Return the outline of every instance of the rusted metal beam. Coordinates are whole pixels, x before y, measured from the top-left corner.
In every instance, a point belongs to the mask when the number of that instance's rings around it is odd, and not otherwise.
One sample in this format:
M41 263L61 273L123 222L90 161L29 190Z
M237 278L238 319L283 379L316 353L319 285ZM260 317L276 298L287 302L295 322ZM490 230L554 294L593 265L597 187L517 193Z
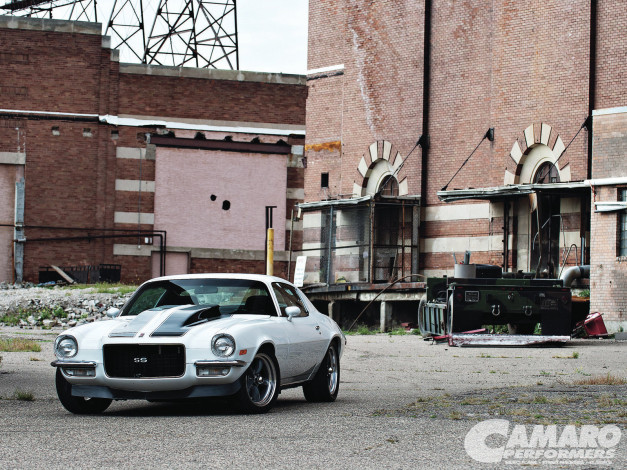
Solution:
M521 346L546 345L560 343L566 343L571 340L571 336L543 335L519 335L497 334L452 334L448 336L448 344L451 346Z
M247 153L280 154L286 155L291 153L291 146L283 143L261 143L218 140L191 139L152 135L150 142L158 146L180 148L188 148L208 150L217 150Z

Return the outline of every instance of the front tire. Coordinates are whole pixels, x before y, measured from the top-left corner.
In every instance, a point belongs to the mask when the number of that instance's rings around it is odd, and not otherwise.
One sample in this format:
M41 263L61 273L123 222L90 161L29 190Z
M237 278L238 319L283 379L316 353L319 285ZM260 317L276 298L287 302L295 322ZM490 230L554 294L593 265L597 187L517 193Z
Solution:
M112 402L112 399L96 398L89 398L72 396L71 391L71 385L64 377L60 369L57 368L55 383L56 383L56 388L59 399L64 408L74 414L99 414L103 412L109 407Z
M274 404L278 396L279 390L279 370L274 358L264 352L260 352L254 358L247 370L241 378L241 387L237 395L241 409L245 412L258 414L268 412Z
M339 390L340 378L340 362L336 347L333 343L329 348L313 380L303 385L303 390L306 400L310 402L331 402L335 401Z

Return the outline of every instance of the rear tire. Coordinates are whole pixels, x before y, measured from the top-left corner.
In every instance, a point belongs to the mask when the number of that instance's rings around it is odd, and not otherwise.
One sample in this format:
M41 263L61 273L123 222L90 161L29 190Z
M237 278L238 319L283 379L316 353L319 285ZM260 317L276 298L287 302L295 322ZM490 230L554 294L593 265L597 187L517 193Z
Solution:
M75 414L99 414L103 412L109 407L112 402L112 399L96 398L91 398L72 396L71 391L72 386L64 377L59 367L57 369L55 382L58 396L61 403L65 409Z
M335 345L331 344L314 378L309 382L303 385L303 390L306 400L310 402L331 402L335 401L339 390L340 378L340 363L338 353Z

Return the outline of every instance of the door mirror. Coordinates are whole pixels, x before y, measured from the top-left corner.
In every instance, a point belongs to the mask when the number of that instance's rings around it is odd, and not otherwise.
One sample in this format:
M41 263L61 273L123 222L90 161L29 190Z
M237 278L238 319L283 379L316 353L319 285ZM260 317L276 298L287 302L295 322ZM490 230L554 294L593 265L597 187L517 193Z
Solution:
M289 321L291 321L293 317L297 317L301 315L301 309L297 306L289 306L285 308L285 313L287 316Z
M106 312L107 317L112 318L114 318L118 316L121 312L121 310L120 309L115 307L110 307Z

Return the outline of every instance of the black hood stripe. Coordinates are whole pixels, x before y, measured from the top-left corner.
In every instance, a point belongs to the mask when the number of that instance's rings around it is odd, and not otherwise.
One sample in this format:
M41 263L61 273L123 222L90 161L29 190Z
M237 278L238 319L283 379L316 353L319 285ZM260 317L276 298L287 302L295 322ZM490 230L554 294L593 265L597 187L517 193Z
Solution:
M185 307L174 312L150 335L153 337L171 337L182 336L193 327L222 317L221 316L219 306L215 305L210 307L204 307L200 308L197 306Z

